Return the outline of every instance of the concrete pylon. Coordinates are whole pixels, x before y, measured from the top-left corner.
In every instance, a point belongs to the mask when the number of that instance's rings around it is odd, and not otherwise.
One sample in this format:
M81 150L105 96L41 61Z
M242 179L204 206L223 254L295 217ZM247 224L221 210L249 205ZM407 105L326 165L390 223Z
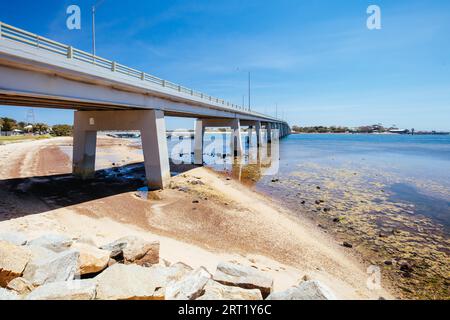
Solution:
M261 123L260 121L256 121L255 125L255 129L257 138L257 145L258 149L260 147L262 143L261 138Z
M253 136L253 126L248 126L248 144L249 148L252 148L253 144L252 138Z
M241 131L240 120L238 119L235 119L231 120L231 128L232 132L230 141L231 145L231 148L230 148L232 156L238 157L243 155L243 149L241 135Z
M140 130L141 136L144 158L144 164L148 186L153 189L160 189L165 187L169 183L170 177L170 172L164 112L160 110L128 110L126 111L75 111L74 115L73 166L73 174L85 179L93 176L95 172L96 136L97 131L116 130Z
M272 139L272 132L271 128L272 126L270 122L267 122L266 125L266 131L267 139L267 143L271 143Z
M196 122L195 126L194 141L194 164L198 165L202 165L203 163L203 142L205 130L204 121L203 119L197 119Z

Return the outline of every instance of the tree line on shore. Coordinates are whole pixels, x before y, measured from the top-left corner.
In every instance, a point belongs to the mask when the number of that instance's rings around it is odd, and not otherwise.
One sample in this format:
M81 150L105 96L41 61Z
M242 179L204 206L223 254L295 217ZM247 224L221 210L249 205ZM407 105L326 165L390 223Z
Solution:
M44 123L37 123L33 124L15 120L16 119L5 117L0 117L0 130L6 132L12 132L15 130L20 133L39 134L51 134L55 136L71 136L73 131L73 126L65 124L58 124L51 126Z
M395 127L391 127L387 128L380 124L370 125L362 126L351 128L344 126L319 126L301 127L296 125L292 126L291 131L298 133L379 133L388 132L389 130L396 129Z

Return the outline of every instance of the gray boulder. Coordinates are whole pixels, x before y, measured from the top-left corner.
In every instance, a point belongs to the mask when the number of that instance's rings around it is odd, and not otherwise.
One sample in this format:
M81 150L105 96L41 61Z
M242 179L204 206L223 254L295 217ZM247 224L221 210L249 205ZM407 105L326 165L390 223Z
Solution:
M0 301L3 300L19 300L20 298L15 292L8 290L5 289L0 287Z
M15 292L20 295L25 295L31 292L34 288L34 286L27 280L21 277L19 277L10 281L7 286L7 289L11 290Z
M39 287L30 293L26 298L28 300L91 300L95 299L96 293L96 281L92 279L87 279L85 280L77 280L57 282L49 283Z
M273 279L267 276L262 272L250 267L244 266L239 265L231 263L220 263L217 267L217 269L213 277L214 280L225 285L229 286L233 286L240 287L246 289L259 289L264 299L272 292L273 284Z
M336 300L336 297L330 289L320 282L316 280L312 281L305 281L301 283L297 286L290 288L284 291L280 292L273 293L267 297L267 300Z
M21 276L26 266L31 259L31 255L30 251L26 249L26 247L14 245L14 244L4 241L0 241L0 287L5 287L13 279Z
M19 246L24 245L26 244L28 239L27 238L25 235L19 232L3 232L1 233L0 234L0 241L5 241Z
M178 281L184 276L193 270L191 267L181 262L179 262L168 266L157 265L153 265L148 269L152 273L152 277L160 283L164 285L163 290L169 282Z
M110 257L110 251L103 250L88 244L84 243L75 243L72 247L73 249L78 251L80 255L79 257L77 274L82 275L94 273L98 273L107 267Z
M205 268L201 267L184 275L181 279L177 281L173 281L169 283L166 288L165 293L166 300L194 300L204 294L204 288L206 284L211 278L211 275Z
M135 263L139 265L150 265L159 263L159 248L160 246L159 241L149 241L133 236L128 236L119 239L113 242L100 247L100 249L111 251L111 257L117 259L123 257L124 263Z
M212 280L209 280L204 288L204 294L196 300L262 300L261 290L256 289L243 289L239 287L230 286L226 286Z
M25 269L23 275L24 278L29 281L35 286L39 286L47 283L72 280L76 274L79 256L79 252L74 250L68 250L63 252L50 255L42 258L32 259Z
M97 283L97 293L96 298L103 300L164 300L164 295L160 290L164 285L159 279L154 277L154 271L152 272L151 268L144 267L133 264L126 265L117 263L110 267L94 278Z
M45 248L58 253L69 249L73 243L72 239L66 236L59 234L46 234L30 241L26 244L28 245L44 247Z

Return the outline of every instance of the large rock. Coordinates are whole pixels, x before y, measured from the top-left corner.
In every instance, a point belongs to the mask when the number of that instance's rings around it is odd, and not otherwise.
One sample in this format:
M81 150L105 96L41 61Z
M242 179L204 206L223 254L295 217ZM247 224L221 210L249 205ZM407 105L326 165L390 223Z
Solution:
M0 234L0 241L5 241L19 246L24 245L26 244L28 239L27 238L25 235L19 232L3 232L1 233Z
M79 257L77 274L82 275L94 273L97 273L103 270L107 267L110 257L111 252L106 250L102 250L95 247L91 245L84 243L75 243L72 247L73 249L78 251L80 255Z
M117 263L108 268L96 277L94 278L97 282L97 299L106 300L164 300L164 295L160 290L164 285L160 280L154 277L154 272L149 268L131 264L126 265Z
M85 280L77 280L57 282L49 283L39 287L30 293L26 298L28 300L90 300L95 299L96 293L96 281L92 279L87 279Z
M159 241L147 241L143 239L133 236L127 236L129 237L124 237L106 245L100 247L101 249L111 251L111 257L117 260L123 258L125 263L135 263L139 265L155 264L159 263L159 248L160 246Z
M75 250L68 250L60 253L56 253L42 258L33 259L29 262L24 271L23 277L29 281L35 286L39 286L47 283L72 280L76 274L77 270L79 256L79 252Z
M15 292L20 295L25 295L31 292L34 288L34 286L27 280L22 277L18 277L10 281L7 286L7 289L11 290Z
M284 291L280 292L273 293L267 297L267 300L336 300L335 296L330 289L317 280L313 281L306 281L301 283L297 286L288 289Z
M179 262L169 266L153 265L149 268L152 274L152 277L165 286L161 289L165 289L165 287L169 282L178 281L184 276L193 270L191 267L181 262Z
M15 292L7 290L3 288L0 288L0 301L3 300L19 300L20 298Z
M238 287L230 286L226 286L212 280L209 280L204 288L205 293L200 297L196 300L262 300L261 290L256 289L245 289Z
M166 300L194 300L204 294L204 288L206 284L211 278L211 275L205 268L202 267L190 272L184 276L178 281L173 281L168 284L165 291Z
M24 247L15 245L11 243L4 241L0 241L0 286L5 287L12 280L22 275L27 264L31 258L31 252Z
M28 242L27 245L38 246L43 247L58 253L69 249L73 243L72 239L66 236L58 234L48 234L41 236Z
M228 286L235 286L240 287L246 289L259 289L264 299L272 292L273 284L273 279L269 278L262 272L250 267L238 265L230 263L220 263L217 267L217 269L213 277L214 280Z

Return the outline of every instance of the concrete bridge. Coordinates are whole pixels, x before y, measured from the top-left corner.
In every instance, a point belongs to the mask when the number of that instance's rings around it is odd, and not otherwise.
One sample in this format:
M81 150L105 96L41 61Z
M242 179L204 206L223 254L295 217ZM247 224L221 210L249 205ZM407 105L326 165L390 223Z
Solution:
M203 164L203 136L206 127L229 127L232 131L231 146L235 156L242 155L241 127L248 127L250 131L255 130L259 147L262 141L262 130L266 131L265 136L269 143L274 133L279 139L289 134L290 129L287 123L276 118L256 112L220 99L153 76L149 74L91 54L0 22L0 105L7 105L67 109L76 110L74 114L73 173L84 178L92 176L95 171L95 160L97 131L110 130L141 130L141 135L147 181L150 188L164 188L170 179L169 161L166 137L165 116L172 116L196 118L194 159L196 164Z

